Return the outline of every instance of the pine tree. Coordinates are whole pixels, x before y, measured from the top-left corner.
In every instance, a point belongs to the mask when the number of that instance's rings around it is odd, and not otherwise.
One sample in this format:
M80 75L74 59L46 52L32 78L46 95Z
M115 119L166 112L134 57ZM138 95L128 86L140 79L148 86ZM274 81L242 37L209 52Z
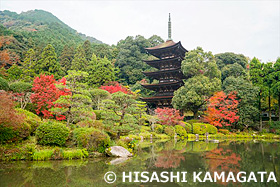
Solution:
M36 73L39 74L54 75L55 79L61 78L62 73L60 64L58 63L57 58L54 47L50 44L48 44L44 49L41 55L41 58L36 65L35 68Z
M99 87L105 83L107 82L114 81L115 79L115 69L113 65L106 57L104 58L97 58L95 54L93 54L88 66L86 70L87 73L89 74L88 81L87 80L89 86L95 85L95 86Z
M93 49L91 48L91 44L89 40L86 40L83 45L83 48L85 52L85 56L87 61L89 62L91 59L93 53Z
M68 70L70 70L72 60L73 60L75 52L74 47L72 46L65 45L61 54L59 58L59 60L63 73L66 74Z
M33 49L29 49L26 54L24 61L22 63L22 67L21 65L22 70L21 79L27 82L31 82L34 78L36 75L34 67L35 67L37 60L37 58L34 50Z
M71 64L71 68L69 69L73 70L80 71L85 71L85 70L88 65L88 61L87 63L85 52L82 46L80 46L82 45L78 46L76 52L74 56L74 58Z

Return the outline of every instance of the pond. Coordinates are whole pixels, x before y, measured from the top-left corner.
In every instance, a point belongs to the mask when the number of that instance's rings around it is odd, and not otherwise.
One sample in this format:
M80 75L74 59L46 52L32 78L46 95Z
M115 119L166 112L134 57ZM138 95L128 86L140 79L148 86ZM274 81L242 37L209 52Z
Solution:
M76 186L170 186L272 186L280 186L280 142L228 141L223 141L219 143L214 143L202 141L195 142L185 141L170 141L166 142L142 142L138 147L136 154L133 158L127 159L99 158L92 158L84 160L40 161L0 162L0 186ZM213 183L209 178L203 182L205 175L210 171L212 178L215 172L219 174L225 172L225 181L229 176L229 172L235 175L240 172L247 172L240 175L246 178L246 182L229 180L228 182L218 179ZM109 171L115 172L117 178L114 183L110 184L106 183L103 175ZM170 182L171 178L170 175L171 171L175 175L179 172L181 178L174 178L173 182ZM160 174L165 171L166 176L169 177L168 181L163 183ZM272 171L276 179L267 183L267 181ZM254 182L254 177L248 181L250 172L254 172L257 182ZM261 182L261 176L256 173L261 171L268 172L262 176L264 182ZM199 172L203 173L198 176L202 181L198 180L194 181L194 175L198 175ZM149 182L145 182L146 178L141 176L142 174L148 176ZM125 172L125 184L123 181L123 172ZM115 176L108 176L108 182ZM129 182L129 177L132 177L131 182ZM137 171L145 173L137 174Z

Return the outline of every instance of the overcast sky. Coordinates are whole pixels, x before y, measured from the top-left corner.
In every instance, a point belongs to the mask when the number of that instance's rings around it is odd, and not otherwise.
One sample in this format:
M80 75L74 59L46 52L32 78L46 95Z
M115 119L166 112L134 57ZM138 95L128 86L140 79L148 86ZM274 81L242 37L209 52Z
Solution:
M178 1L162 1L158 0L154 1L110 1L106 0L100 1L93 0L59 1L47 1L41 0L33 1L23 0L19 1L13 0L0 0L0 9L14 11L18 13L29 10L40 9L49 11L65 23L77 31L96 38L107 44L116 44L119 40L124 39L128 36L142 35L147 38L155 34L166 40L167 38L168 13L171 13L172 29L172 39L176 42L181 41L184 47L189 51L200 45L204 50L213 52L213 54L228 52L241 53L251 58L255 56L264 62L271 61L275 61L280 55L280 0L270 1L253 0L249 1L229 1L223 0L211 1L205 0L198 1L192 0Z

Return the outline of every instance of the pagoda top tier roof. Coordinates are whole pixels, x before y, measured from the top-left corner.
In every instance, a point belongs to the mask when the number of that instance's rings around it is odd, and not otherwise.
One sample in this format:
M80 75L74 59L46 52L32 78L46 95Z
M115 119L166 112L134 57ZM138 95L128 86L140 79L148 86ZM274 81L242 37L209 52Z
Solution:
M148 50L159 49L167 47L176 45L178 43L176 43L172 40L167 40L167 41L156 46L148 48L145 48Z
M182 45L180 41L176 43L172 40L167 40L167 41L156 46L148 48L146 48L147 52L151 54L156 57L161 58L162 58L162 54L168 51L172 51L172 53L176 53L177 53L177 56L185 56L185 54L187 51Z

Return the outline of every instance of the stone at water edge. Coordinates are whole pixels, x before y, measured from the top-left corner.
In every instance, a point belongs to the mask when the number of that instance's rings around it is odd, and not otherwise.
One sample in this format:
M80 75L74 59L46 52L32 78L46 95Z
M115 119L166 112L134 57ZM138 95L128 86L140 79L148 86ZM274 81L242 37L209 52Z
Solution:
M106 149L106 154L112 157L129 157L133 156L128 150L121 146L113 146L111 147Z

